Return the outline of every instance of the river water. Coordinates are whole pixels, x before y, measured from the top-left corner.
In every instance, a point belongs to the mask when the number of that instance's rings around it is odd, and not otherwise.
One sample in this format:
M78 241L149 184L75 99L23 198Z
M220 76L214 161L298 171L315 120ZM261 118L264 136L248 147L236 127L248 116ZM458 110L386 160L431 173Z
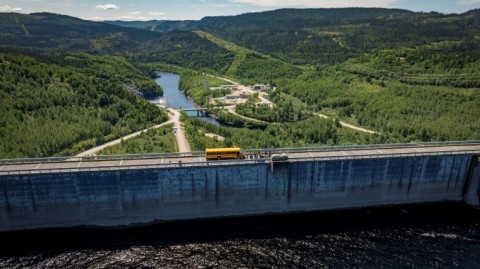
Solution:
M480 213L463 205L440 204L434 205L384 208L277 216L223 219L168 223L136 228L107 230L81 228L48 230L28 232L0 233L0 268L192 268L480 268Z
M164 92L164 95L158 101L176 109L183 109L196 108L195 103L191 99L187 97L185 93L179 89L179 83L180 75L166 72L159 72L160 77L156 78L155 82L161 86ZM216 125L223 125L213 118L209 117L199 117L208 122L212 123ZM197 112L186 112L190 116L197 116Z

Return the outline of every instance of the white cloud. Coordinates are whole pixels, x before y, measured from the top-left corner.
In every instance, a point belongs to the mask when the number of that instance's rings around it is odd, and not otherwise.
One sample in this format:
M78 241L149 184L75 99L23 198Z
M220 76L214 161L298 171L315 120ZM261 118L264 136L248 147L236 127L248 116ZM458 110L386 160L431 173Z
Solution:
M164 16L167 14L163 12L150 12L147 14L157 16Z
M112 17L102 17L98 16L90 17L83 17L82 19L86 20L95 21L114 21L118 20L125 21L145 21L150 20L146 18L141 16L129 15L124 15L126 16Z
M119 7L113 4L106 4L104 5L98 5L97 4L96 9L101 10L112 10L119 9Z
M258 6L269 7L298 7L321 8L346 7L390 7L394 3L402 0L367 0L363 1L353 0L261 0L263 1L255 0L229 0L235 3L249 4ZM480 1L480 0L460 0L463 1Z
M126 16L121 16L116 18L116 20L127 21L147 21L148 19L142 16L128 15L124 15Z
M21 8L16 8L8 6L5 6L1 7L0 5L0 12L21 12L24 10Z
M133 11L135 12L129 12L126 14L133 15L138 15L142 14L142 13L138 11Z
M467 6L476 5L474 4L479 4L480 2L480 0L458 0L457 2L462 5Z

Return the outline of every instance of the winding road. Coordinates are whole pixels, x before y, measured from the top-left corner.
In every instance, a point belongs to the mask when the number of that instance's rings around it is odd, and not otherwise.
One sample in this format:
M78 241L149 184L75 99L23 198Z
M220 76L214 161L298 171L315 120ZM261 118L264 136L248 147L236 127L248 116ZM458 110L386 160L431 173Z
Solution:
M180 112L172 108L167 108L169 119L168 121L143 130L125 136L88 150L77 155L74 157L94 156L100 151L108 147L121 143L122 140L126 140L137 136L150 129L162 127L163 126L172 123L174 124L174 131L178 147L178 152L190 152L191 149L180 121ZM371 134L381 134L375 131L356 126L342 121L340 121L341 126L347 128ZM224 80L237 86L240 91L246 91L252 93L256 92L249 87L238 83L229 79L210 75L209 76ZM243 116L236 113L235 106L226 106L225 109L232 114L248 120L264 123L268 123L267 122L256 119ZM261 101L260 103L266 104L272 107L276 104L265 98L260 93L259 97ZM333 119L330 117L320 113L313 113L317 116L328 119ZM158 107L165 107L157 104Z
M371 130L361 127L350 124L340 120L340 125L343 127L366 133L373 134L382 134L379 132ZM251 93L255 93L250 87L243 85L239 84L239 83L229 79L217 76L209 75L209 76L229 82L235 85L241 91L245 91ZM230 113L245 119L264 123L268 123L267 122L251 118L246 117L239 114L235 112L235 106L226 106L225 109ZM262 96L262 93L259 94L260 103L269 105L271 107L275 106L275 104ZM334 119L324 114L318 113L314 113L314 115L327 119Z
M135 137L148 130L158 128L168 124L173 123L176 130L175 135L177 142L179 152L190 152L190 146L186 137L183 129L180 123L180 112L172 108L168 108L169 120L165 122L143 130L130 134L120 138L90 149L75 156L76 157L94 156L100 151L108 147L113 145L120 144L122 140L126 140Z

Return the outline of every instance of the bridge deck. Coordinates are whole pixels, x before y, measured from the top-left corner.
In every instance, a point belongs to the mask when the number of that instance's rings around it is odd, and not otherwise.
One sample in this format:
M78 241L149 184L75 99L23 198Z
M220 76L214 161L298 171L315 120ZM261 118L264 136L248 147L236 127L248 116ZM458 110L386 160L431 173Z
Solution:
M116 170L150 168L164 168L184 166L238 165L269 162L270 160L266 158L239 160L215 161L206 161L202 152L186 153L180 157L176 157L172 154L161 157L156 157L152 158L147 155L124 155L129 157L128 158L110 159L101 160L104 157L98 156L98 159L93 159L96 157L61 159L42 159L6 160L0 161L0 175L17 174L70 172L106 170ZM423 146L419 145L407 147L399 147L384 145L384 147L370 148L364 148L332 147L331 151L326 148L322 149L312 149L310 150L303 148L301 152L295 152L295 149L280 149L272 150L272 153L287 152L290 161L306 161L314 159L323 159L327 160L336 159L361 159L391 157L413 156L436 155L469 154L476 154L480 155L480 142L464 145L451 145ZM246 151L252 154L257 151ZM260 151L260 153L265 153L265 151Z

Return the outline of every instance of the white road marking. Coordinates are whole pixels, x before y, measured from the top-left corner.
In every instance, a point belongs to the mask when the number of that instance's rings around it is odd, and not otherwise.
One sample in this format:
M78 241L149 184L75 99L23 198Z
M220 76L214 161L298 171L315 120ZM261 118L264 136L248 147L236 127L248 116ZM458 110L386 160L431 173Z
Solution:
M346 152L342 151L342 152L346 157L348 154Z
M455 150L460 150L454 146L450 147L453 148Z
M162 165L163 164L165 159L163 157L161 160Z
M199 157L198 160L200 163L202 161L202 157Z
M4 165L0 167L0 171L1 170L6 166Z
M418 148L414 148L417 152L421 152Z
M39 164L34 168L37 169L43 164L41 163Z
M120 165L122 165L123 161L122 159L119 164Z
M310 153L309 151L309 155L312 157L314 157L314 156L311 151Z
M382 154L384 154L384 152L379 149L377 149L378 152Z
M80 167L80 166L82 163L80 161L76 167L78 167L76 168Z

